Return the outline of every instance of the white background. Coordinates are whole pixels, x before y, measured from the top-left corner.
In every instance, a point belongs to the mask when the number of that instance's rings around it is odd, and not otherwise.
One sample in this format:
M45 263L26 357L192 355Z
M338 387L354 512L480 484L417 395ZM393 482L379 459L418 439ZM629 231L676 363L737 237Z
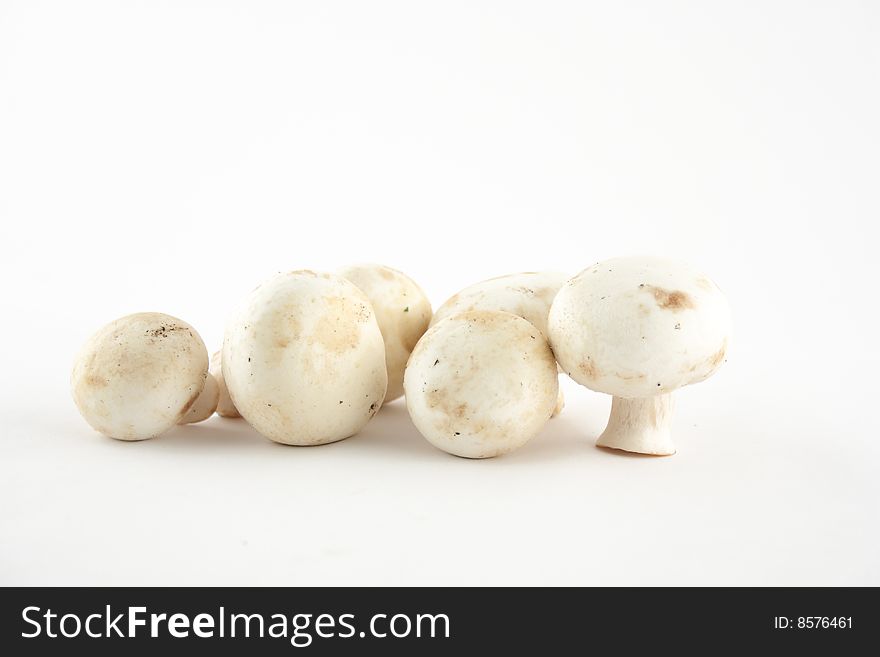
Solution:
M880 584L880 488L877 222L880 216L880 5L872 2L603 3L507 2L0 2L0 192L2 315L0 326L0 584L851 584ZM78 415L67 390L72 357L89 334L118 315L147 310L165 311L195 324L212 351L220 345L225 317L244 294L275 271L373 261L401 268L421 284L436 305L465 285L507 272L551 268L575 273L597 260L633 252L679 256L705 269L730 296L737 335L729 362L713 379L678 393L673 458L628 457L592 446L607 417L610 399L567 382L568 408L521 451L494 460L466 461L439 452L418 436L401 401L390 405L356 438L317 448L285 448L261 438L242 421L213 420L137 444L97 436Z

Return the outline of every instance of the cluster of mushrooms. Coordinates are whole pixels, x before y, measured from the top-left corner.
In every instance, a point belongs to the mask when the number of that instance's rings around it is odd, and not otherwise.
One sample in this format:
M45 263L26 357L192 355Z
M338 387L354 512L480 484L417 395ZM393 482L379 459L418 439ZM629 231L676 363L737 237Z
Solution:
M132 441L156 437L176 425L204 421L215 412L224 417L242 417L266 438L288 445L320 445L356 435L384 404L403 395L414 425L431 444L451 454L471 458L492 457L514 450L533 438L564 405L557 380L560 370L587 388L613 396L610 418L598 446L658 456L676 453L670 434L673 390L709 378L726 359L731 317L725 297L709 278L685 264L657 257L624 257L597 263L572 278L553 272L528 272L499 277L468 287L445 302L435 313L422 289L402 272L380 265L356 265L333 274L298 271L279 274L252 291L227 323L222 349L209 360L205 345L192 325L162 313L136 313L111 322L89 339L76 360L72 375L72 395L81 414L94 429L113 438Z

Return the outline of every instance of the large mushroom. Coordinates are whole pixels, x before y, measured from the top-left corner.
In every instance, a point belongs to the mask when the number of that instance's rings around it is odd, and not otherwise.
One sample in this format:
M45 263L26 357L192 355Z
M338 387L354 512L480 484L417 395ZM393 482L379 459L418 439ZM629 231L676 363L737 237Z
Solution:
M113 438L132 441L156 437L184 420L203 392L208 374L208 359L206 347L195 329L182 320L160 313L148 312L129 315L113 321L101 329L88 340L76 359L71 378L72 397L84 419L99 432ZM207 401L210 406L210 392Z
M339 276L308 271L296 271L277 275L253 291L227 324L222 355L222 374L233 404L238 411L258 432L277 442L294 445L316 445L337 441L357 433L378 410L385 396L387 380L383 339L369 300L354 284Z
M493 278L472 285L458 292L440 306L434 314L431 325L456 314L472 310L494 310L507 312L520 316L533 324L547 339L547 320L550 307L557 292L568 279L568 275L553 271L515 273ZM560 387L553 414L557 415L564 407L564 396Z
M448 317L427 331L414 350L407 366L404 379L407 408L416 427L431 444L454 455L472 458L494 457L520 447L537 434L550 417L557 399L558 381L556 362L544 336L532 324L518 316L502 311L470 311Z
M585 270L566 283L558 293L550 310L548 325L550 340L555 356L565 372L577 382L593 390L613 395L611 414L606 428L596 445L637 453L667 455L676 453L670 433L673 390L707 379L725 362L730 332L730 311L726 299L714 282L688 265L656 257L623 257L601 262Z
M338 274L355 284L366 296L371 304L384 340L388 383L385 402L389 402L403 395L403 377L407 361L415 345L427 329L432 316L431 304L424 292L413 280L401 272L386 266L375 264L358 264L341 269Z

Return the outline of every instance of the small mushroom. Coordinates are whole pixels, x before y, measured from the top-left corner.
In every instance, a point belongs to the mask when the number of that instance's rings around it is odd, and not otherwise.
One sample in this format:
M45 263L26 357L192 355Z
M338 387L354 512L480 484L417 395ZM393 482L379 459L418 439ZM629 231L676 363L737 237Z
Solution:
M240 418L241 416L231 399L223 377L222 368L222 351L216 351L211 358L209 373L216 380L218 387L218 401L216 409L217 414L226 418Z
M559 292L550 311L548 327L552 347L558 361L571 378L590 389L613 395L610 419L596 445L632 452L661 455L675 454L670 432L673 390L707 379L725 362L730 332L730 310L725 297L714 283L703 274L687 265L657 257L624 257L601 262L585 270L566 283Z
M388 402L403 396L403 376L407 361L415 345L427 329L432 316L431 304L424 292L414 281L400 271L378 264L360 264L344 268L337 273L350 281L362 291L370 301L385 343L386 364L388 377L388 387L384 402Z
M149 312L129 315L116 320L102 328L87 341L76 359L71 378L72 396L82 416L96 431L113 438L132 441L155 437L180 423L196 402L204 388L208 372L208 359L206 347L195 329L181 320L161 313Z
M557 292L568 279L568 275L552 271L515 273L486 280L468 287L455 294L437 309L432 320L432 325L452 315L471 310L496 310L508 312L519 316L530 322L547 338L547 319L550 307ZM558 415L564 407L564 395L560 387L553 415Z
M387 382L383 339L369 300L354 284L339 276L308 271L297 271L276 276L253 290L226 326L222 356L222 372L229 394L236 409L257 431L276 442L293 445L316 445L337 441L357 433L378 410L385 395Z
M520 447L537 434L550 417L557 401L558 381L556 362L547 342L531 323L518 316L506 312L477 310L457 314L440 321L427 331L415 348L405 371L404 382L407 409L416 427L431 444L454 455L471 458L493 457Z

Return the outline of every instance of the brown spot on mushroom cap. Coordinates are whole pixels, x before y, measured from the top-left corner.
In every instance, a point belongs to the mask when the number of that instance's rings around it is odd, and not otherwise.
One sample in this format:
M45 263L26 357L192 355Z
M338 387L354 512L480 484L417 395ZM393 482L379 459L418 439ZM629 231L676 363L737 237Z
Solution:
M430 389L426 394L426 401L429 408L439 411L440 415L436 420L443 433L460 435L462 427L458 426L458 420L464 419L467 408L467 404L456 399L455 387Z
M361 325L369 320L372 312L366 304L355 298L336 296L325 300L326 307L320 319L316 322L315 327L309 340L310 344L318 344L327 351L338 354L357 347L361 336Z
M108 386L108 381L104 378L100 376L93 374L88 374L85 379L85 383L89 386L95 388L102 388Z
M708 360L710 367L714 369L720 366L723 362L726 355L727 349L727 340L725 339L718 351L713 354Z
M301 334L301 325L297 315L301 309L296 305L289 305L280 312L276 323L277 327L274 332L275 342L275 346L282 349L287 347L293 342L299 339Z
M170 324L163 324L156 328L146 330L145 334L150 337L155 338L167 338L169 334L178 331L189 330L188 327L168 323Z
M693 373L700 371L702 376L696 381L704 380L713 374L723 363L726 357L728 344L726 338L719 349L706 358L694 363L688 367L683 368L681 372Z
M693 309L695 305L693 300L686 292L678 290L667 290L663 288L650 285L645 285L641 287L652 294L658 307L662 309L677 312L686 309Z
M598 368L594 362L588 357L580 363L579 368L587 378L596 379L600 377L600 372Z
M426 392L426 403L429 408L433 408L444 407L444 403L447 399L447 395L446 391L438 388L439 389L433 389Z

